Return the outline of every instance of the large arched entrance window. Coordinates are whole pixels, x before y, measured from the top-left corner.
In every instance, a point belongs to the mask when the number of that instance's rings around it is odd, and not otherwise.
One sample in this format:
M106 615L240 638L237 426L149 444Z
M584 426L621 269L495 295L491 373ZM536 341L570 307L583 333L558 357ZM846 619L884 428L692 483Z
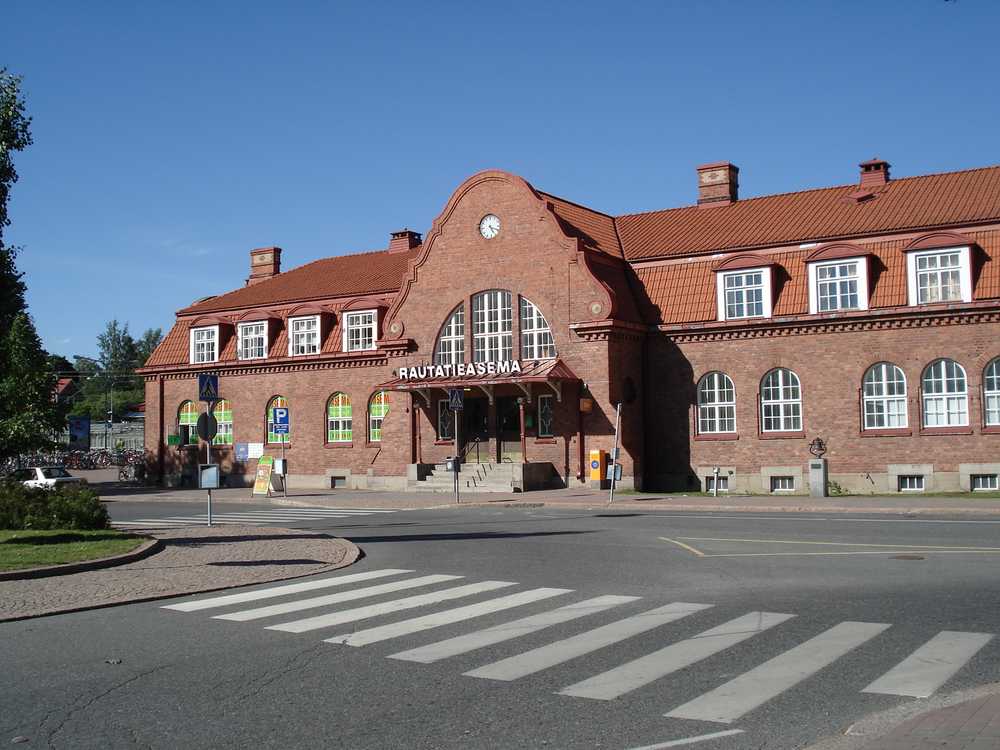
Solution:
M520 297L520 306L521 357L530 360L550 359L556 357L556 351L550 327L537 306L525 298Z
M923 402L923 427L967 426L969 423L966 373L960 364L950 359L940 359L931 363L924 371L922 380Z
M464 304L461 304L453 311L442 328L437 341L435 349L434 362L438 365L465 363L465 327Z
M904 428L908 425L907 410L907 393L905 376L902 370L894 364L882 362L874 365L865 373L863 384L864 429L881 429Z
M474 295L472 299L473 339L473 350L474 362L500 362L512 359L512 315L511 292L504 290L490 290Z

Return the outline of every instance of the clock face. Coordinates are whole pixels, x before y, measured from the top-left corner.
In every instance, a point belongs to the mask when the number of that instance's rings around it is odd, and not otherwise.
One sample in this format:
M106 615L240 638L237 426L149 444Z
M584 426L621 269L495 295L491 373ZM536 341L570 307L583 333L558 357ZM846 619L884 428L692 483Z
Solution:
M500 221L498 217L492 214L488 214L481 219L479 226L480 235L486 239L491 239L497 236L500 230Z

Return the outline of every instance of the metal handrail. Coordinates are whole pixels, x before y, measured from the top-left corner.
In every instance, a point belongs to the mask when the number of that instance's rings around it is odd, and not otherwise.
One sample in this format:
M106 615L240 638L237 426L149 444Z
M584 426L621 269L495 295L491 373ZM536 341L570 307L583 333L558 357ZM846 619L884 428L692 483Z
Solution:
M468 454L474 445L476 449L476 463L480 463L480 453L479 449L481 440L479 437L475 437L473 440L465 445L460 452L459 456L463 464Z

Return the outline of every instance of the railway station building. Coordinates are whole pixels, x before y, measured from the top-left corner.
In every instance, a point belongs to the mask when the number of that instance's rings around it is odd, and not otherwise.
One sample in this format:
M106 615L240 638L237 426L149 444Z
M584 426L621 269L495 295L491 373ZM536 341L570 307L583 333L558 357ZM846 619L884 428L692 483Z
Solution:
M746 199L739 196L739 168L728 162L701 165L692 176L692 206L616 216L543 192L519 176L496 170L477 173L458 186L424 236L408 229L392 232L385 250L330 257L284 271L278 246L251 250L248 269L233 269L234 289L179 309L174 325L142 371L146 388L146 448L152 473L168 483L190 482L206 451L192 428L205 405L198 401L198 373L218 373L221 399L214 407L220 430L211 448L230 484L249 484L260 453L288 458L290 486L419 489L444 486L441 465L448 456L464 455L463 489L574 488L590 484L590 451L612 449L619 403L622 486L639 489L771 493L807 493L809 445L817 437L825 443L832 489L865 493L997 490L1000 469L1000 166L895 179L886 160L861 163L846 185ZM289 434L275 430L274 412L289 409ZM449 409L448 391L465 394L459 418Z

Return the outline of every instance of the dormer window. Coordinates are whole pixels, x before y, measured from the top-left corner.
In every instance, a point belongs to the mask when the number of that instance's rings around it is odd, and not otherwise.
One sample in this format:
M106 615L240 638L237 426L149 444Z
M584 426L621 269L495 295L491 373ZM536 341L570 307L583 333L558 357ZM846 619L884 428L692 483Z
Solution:
M772 313L771 284L771 267L764 267L718 273L717 286L719 320L728 320L770 317Z
M215 325L190 329L190 360L191 364L209 363L218 361L219 326Z
M847 243L828 243L806 256L809 285L809 310L810 314L860 310L867 310L869 306L869 264L870 252L863 247Z
M960 234L952 232L940 232L919 237L905 249L907 264L908 298L910 306L954 302L971 302L973 298L972 289L972 245Z
M320 340L320 315L289 318L289 356L295 356L315 354L319 352Z
M377 310L363 310L365 311L347 312L343 314L343 350L347 352L373 350L375 349L377 318Z
M260 322L242 323L238 325L238 358L243 360L266 358L268 354L268 324L265 320Z

